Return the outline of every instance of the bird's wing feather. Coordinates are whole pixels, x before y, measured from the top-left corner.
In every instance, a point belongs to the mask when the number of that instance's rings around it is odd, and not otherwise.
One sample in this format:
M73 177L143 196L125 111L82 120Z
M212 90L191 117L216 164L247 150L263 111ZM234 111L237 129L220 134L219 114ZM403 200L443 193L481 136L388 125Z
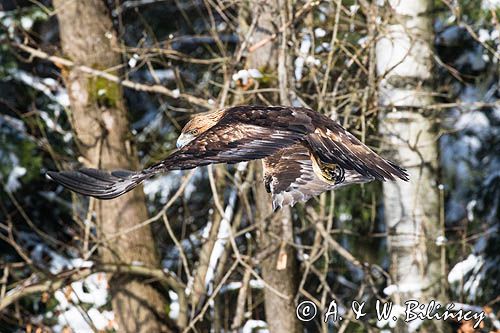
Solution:
M409 179L406 170L387 160L381 157L346 130L337 123L331 121L320 127L316 128L315 132L307 135L306 140L322 161L328 163L337 164L346 170L353 170L365 176L374 178L381 181L388 180L395 180L395 176L406 181Z
M302 140L305 134L310 133L314 130L308 115L296 113L294 109L284 107L276 112L269 112L269 108L263 107L240 107L229 109L217 124L177 151L168 156L165 160L145 170L144 173L154 173L177 169L187 169L215 163L234 163L264 158L273 154L283 148Z
M293 205L298 202L307 200L324 192L355 183L365 183L373 180L373 176L366 176L361 174L354 170L346 170L344 174L344 180L340 183L334 183L327 181L321 176L314 171L309 148L303 143L298 143L282 149L276 153L264 159L265 179L266 185L272 194L273 200L273 210L288 205Z
M293 206L296 202L305 201L325 191L333 189L333 185L323 180L314 172L308 149L300 142L289 147L283 148L275 154L264 159L265 181L268 182L267 186L272 193L273 205L273 210L288 205Z
M131 190L141 183L146 177L140 173L123 170L119 170L111 172L95 169L86 168L78 170L55 172L51 171L47 172L48 177L71 190L81 194L95 197L101 199L113 199Z

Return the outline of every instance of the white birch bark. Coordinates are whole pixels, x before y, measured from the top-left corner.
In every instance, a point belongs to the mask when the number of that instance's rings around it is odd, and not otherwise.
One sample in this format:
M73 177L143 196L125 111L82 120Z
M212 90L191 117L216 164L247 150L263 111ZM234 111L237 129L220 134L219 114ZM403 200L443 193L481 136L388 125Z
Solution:
M383 109L380 128L386 150L385 155L399 163L409 171L410 182L384 182L384 215L388 236L388 246L391 262L391 276L398 291L393 297L399 303L404 304L405 300L414 299L424 302L437 298L439 291L438 285L441 277L440 254L435 241L439 234L439 206L437 161L438 157L436 135L433 130L433 121L425 116L423 109L433 103L431 82L432 78L432 23L428 14L431 8L431 0L390 0L387 7L391 14L390 23L379 27L379 38L376 46L377 72L379 76L379 104ZM407 326L399 319L398 332L408 332L414 329L414 325ZM435 325L430 331L437 331Z

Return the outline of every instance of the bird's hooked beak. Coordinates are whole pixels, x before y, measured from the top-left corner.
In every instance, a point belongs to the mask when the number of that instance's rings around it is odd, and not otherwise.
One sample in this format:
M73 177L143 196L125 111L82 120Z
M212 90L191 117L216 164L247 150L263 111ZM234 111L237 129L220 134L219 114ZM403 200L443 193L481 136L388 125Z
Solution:
M183 147L194 139L195 139L194 135L185 133L181 133L177 140L176 145L178 149L179 149Z

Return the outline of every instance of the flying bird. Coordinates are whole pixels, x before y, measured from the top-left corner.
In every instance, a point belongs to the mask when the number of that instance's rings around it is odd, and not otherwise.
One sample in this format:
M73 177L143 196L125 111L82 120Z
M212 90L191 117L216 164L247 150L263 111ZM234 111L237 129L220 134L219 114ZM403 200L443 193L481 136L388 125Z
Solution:
M183 129L177 140L177 149L164 160L141 171L107 171L87 168L73 171L51 172L47 173L50 178L71 190L81 194L103 199L115 198L131 190L145 180L157 174L175 170L189 169L210 164L223 163L229 164L259 159L263 160L264 180L266 190L272 194L273 210L307 200L323 192L351 184L368 182L374 180L384 181L399 178L406 181L409 179L406 170L392 162L382 158L336 122L324 115L307 108L280 106L236 106L212 112L200 114L191 119Z

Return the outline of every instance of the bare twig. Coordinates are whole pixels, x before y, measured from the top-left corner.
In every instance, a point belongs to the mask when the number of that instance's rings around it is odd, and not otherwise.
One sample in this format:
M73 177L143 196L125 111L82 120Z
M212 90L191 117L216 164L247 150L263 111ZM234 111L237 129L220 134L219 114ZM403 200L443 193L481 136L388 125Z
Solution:
M361 262L355 258L352 254L343 247L328 234L325 228L322 223L316 223L315 226L316 229L327 242L330 247L340 255L354 265L358 267L362 267L363 266Z
M23 44L13 43L12 45L17 48L32 55L30 56L50 61L57 65L74 68L84 73L95 76L100 77L128 88L143 92L156 93L168 96L175 99L180 98L185 100L190 103L201 107L208 108L213 107L206 100L184 93L177 93L161 85L151 85L143 84L124 79L110 73L85 66L75 64L74 62L61 57L50 55L42 50L33 48Z
M97 264L90 268L78 269L63 272L53 277L40 282L33 283L25 286L19 285L12 289L6 292L5 296L0 301L0 311L4 309L14 302L24 297L46 291L53 291L59 289L72 282L80 280L96 272L109 272L135 275L154 278L165 283L175 289L180 290L184 289L185 285L174 275L168 271L159 269L142 266L128 265Z

